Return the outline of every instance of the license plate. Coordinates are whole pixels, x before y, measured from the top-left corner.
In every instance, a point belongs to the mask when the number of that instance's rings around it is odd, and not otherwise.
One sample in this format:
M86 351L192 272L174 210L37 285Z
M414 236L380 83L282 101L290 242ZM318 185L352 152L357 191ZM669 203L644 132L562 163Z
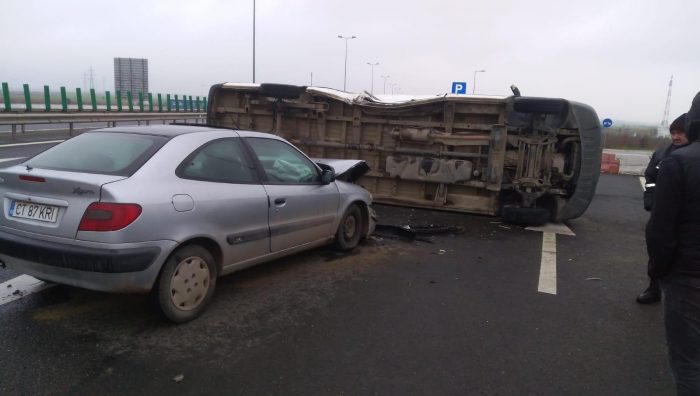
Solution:
M55 223L58 217L59 207L50 205L39 204L21 201L12 201L9 211L9 216L17 218L31 219L46 222Z

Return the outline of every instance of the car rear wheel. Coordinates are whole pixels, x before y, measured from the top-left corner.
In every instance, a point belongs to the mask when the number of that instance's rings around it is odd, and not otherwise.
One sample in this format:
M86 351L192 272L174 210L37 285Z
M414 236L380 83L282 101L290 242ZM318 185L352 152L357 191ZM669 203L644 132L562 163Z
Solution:
M160 274L157 285L157 295L158 305L163 314L170 320L176 323L181 323L189 321L199 316L205 309L214 292L217 275L216 265L213 257L208 250L198 245L189 245L177 249L167 260Z
M360 209L357 204L352 204L346 211L342 218L336 233L335 242L335 246L342 251L347 251L356 247L360 240L363 227L362 214Z

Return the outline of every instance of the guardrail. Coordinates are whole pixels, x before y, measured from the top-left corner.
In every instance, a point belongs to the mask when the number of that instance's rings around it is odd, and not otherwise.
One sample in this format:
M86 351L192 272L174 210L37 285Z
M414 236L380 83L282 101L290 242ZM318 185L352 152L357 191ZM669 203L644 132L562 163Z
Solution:
M60 102L56 107L57 97L52 95L48 85L44 86L44 105L32 102L32 95L28 84L23 84L23 92L11 93L8 83L2 82L2 106L0 110L0 143L70 137L80 132L101 127L115 127L118 123L132 125L173 122L205 123L207 100L198 96L176 95L149 94L138 93L136 102L131 92L127 91L125 101L120 91L116 91L113 104L111 92L107 91L98 99L94 89L90 89L90 97L89 104L84 103L80 87L75 89L75 95L69 95L64 86L60 87ZM21 98L25 103L17 103Z
M153 113L142 112L124 113L93 112L87 113L61 113L57 112L37 113L24 112L20 113L6 113L0 112L0 128L9 126L10 130L0 134L0 142L5 141L15 142L19 140L25 141L40 140L44 138L58 138L67 133L67 137L71 137L80 132L101 127L115 127L119 123L135 124L140 125L144 124L149 125L154 122L169 123L183 122L202 124L206 123L206 113L189 112ZM42 125L52 126L52 128L27 130L30 125L35 127ZM82 124L94 124L91 126L78 127ZM17 139L20 132L22 139Z
M95 89L91 88L89 92L90 98L89 109L86 109L81 89L76 87L74 96L76 104L72 104L65 86L60 86L60 109L54 109L49 85L43 85L44 102L42 109L37 109L32 100L32 94L28 84L23 84L23 104L17 103L13 105L12 98L8 83L2 82L2 96L3 108L5 112L21 110L28 112L41 111L48 112L55 111L68 112L72 110L80 112L87 111L97 112L101 110L109 112L135 112L137 106L138 112L206 112L207 104L206 97L187 95L177 95L165 94L165 103L163 103L163 94L157 93L154 100L154 94L138 92L135 99L130 91L125 92L126 99L124 101L123 92L117 90L114 97L116 108L112 106L112 96L110 91L105 91L100 100L103 104L98 105L98 99Z

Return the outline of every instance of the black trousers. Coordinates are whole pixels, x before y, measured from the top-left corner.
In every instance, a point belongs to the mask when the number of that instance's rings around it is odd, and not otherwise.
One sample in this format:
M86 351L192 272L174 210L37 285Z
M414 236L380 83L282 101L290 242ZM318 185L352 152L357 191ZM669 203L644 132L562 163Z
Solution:
M669 355L669 361L676 385L677 395L682 396L700 396L700 278L689 278L676 275L670 275L663 278L661 282L664 295L664 303L666 336Z

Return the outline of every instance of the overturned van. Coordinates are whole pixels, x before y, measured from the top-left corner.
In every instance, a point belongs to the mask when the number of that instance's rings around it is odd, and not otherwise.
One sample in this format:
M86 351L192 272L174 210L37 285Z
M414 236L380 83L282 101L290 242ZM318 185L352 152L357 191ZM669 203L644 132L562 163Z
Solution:
M213 86L209 92L208 125L273 133L291 141L312 157L365 160L371 170L356 181L372 193L375 202L399 205L502 216L506 221L531 224L572 219L582 215L592 200L599 175L602 148L600 122L594 110L587 105L562 99L514 96L494 97L448 95L428 97L385 97L381 100L369 94L352 94L331 89L274 84L241 84L227 83Z

